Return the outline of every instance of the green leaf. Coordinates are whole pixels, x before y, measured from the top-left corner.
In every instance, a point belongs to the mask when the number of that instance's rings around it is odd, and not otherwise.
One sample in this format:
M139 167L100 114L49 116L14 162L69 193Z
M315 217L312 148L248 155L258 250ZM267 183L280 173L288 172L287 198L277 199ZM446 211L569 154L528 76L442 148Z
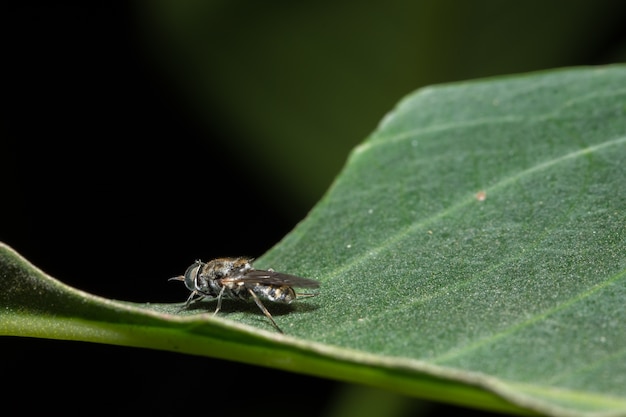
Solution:
M279 335L255 306L225 301L222 312L214 317L198 309L177 313L180 304L137 304L103 299L69 287L44 274L5 245L0 246L0 334L79 340L171 350L234 360L375 386L414 396L499 411L559 415L626 415L626 200L626 66L564 70L425 88L405 98L382 122L376 131L352 153L342 173L310 215L255 265L320 280L319 296L303 299L290 306L267 305L286 335ZM211 312L215 301L199 303Z

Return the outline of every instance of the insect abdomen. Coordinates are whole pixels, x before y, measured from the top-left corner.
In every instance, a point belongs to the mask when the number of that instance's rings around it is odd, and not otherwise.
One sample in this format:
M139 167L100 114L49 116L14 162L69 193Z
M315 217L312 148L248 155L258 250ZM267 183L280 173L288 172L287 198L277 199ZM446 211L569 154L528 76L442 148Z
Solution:
M286 286L262 285L258 285L253 288L254 292L260 297L268 300L273 302L286 303L290 303L297 298L295 292L292 287Z

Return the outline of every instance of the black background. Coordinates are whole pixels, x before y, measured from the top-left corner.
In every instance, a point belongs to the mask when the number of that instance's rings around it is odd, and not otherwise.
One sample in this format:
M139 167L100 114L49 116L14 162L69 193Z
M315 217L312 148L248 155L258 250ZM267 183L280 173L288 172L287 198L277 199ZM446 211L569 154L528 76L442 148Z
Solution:
M262 198L251 185L250 173L233 152L224 151L219 145L238 138L218 125L212 131L190 116L184 100L171 86L142 46L129 9L110 5L74 7L47 6L17 7L4 17L5 44L5 74L2 158L3 194L1 238L52 276L61 277L69 284L107 297L139 301L176 301L186 291L174 292L161 280L180 273L196 258L206 258L210 254L259 256L289 231L295 223L275 208L280 202ZM217 108L206 113L218 122L220 117ZM297 221L307 213L292 213ZM120 277L139 274L129 281Z
M219 144L237 138L217 125L212 131L189 116L184 99L178 95L141 46L129 5L91 2L84 5L4 4L1 20L3 35L3 103L0 164L2 191L0 238L44 271L72 286L104 297L139 302L183 302L189 292L179 283L166 282L169 277L180 274L197 258L244 255L259 256L285 235L306 212L294 212L290 219L276 206L282 202L264 200L249 184L250 173L238 166L237 155L222 149ZM335 384L324 380L238 364L171 353L94 344L4 337L0 339L3 410L11 410L5 415L110 415L166 415L231 413L290 415L300 401L307 401L297 415L320 415Z

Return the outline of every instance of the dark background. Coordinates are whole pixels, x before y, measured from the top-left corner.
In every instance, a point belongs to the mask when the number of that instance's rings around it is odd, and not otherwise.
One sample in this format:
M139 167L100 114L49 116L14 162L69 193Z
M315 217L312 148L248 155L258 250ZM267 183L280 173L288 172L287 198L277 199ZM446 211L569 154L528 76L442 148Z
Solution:
M0 238L45 272L70 285L104 297L139 302L182 302L188 291L166 279L181 273L196 258L263 254L302 219L338 173L350 149L361 141L402 96L426 84L563 66L601 64L622 61L625 55L623 26L624 6L619 2L572 2L567 10L530 2L519 10L503 10L499 2L445 2L429 7L430 2L392 2L356 11L346 3L268 2L263 6L245 2L216 2L183 11L166 2L123 2L9 2L2 6L3 110L0 119L0 173L1 177ZM293 374L179 354L72 342L1 338L4 407L16 414L148 414L217 413L325 416L340 389L337 383ZM430 409L434 415L455 409L449 407Z
M222 143L239 139L223 125L202 125L191 115L187 104L142 45L131 4L88 2L78 5L16 3L2 14L4 68L1 164L2 184L0 238L44 271L72 286L101 296L139 302L182 302L189 293L180 283L167 283L169 277L180 274L197 258L237 255L259 256L283 237L306 212L302 207L290 218L275 207L283 203L264 198L235 152L226 152ZM214 414L229 410L237 414L264 414L275 407L274 395L262 388L278 383L277 398L297 398L309 387L318 396L327 397L332 387L325 381L226 362L170 353L73 342L0 338L3 415L153 415ZM323 401L307 405L307 411L323 408ZM207 109L210 116L218 110Z

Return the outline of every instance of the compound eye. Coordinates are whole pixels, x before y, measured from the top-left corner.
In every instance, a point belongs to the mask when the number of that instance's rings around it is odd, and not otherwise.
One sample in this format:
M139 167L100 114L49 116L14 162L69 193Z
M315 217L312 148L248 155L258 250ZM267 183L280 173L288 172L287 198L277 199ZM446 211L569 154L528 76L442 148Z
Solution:
M196 281L198 276L200 272L201 267L203 266L202 262L197 261L189 267L188 267L184 275L184 279L185 285L189 290L194 291L196 290Z

